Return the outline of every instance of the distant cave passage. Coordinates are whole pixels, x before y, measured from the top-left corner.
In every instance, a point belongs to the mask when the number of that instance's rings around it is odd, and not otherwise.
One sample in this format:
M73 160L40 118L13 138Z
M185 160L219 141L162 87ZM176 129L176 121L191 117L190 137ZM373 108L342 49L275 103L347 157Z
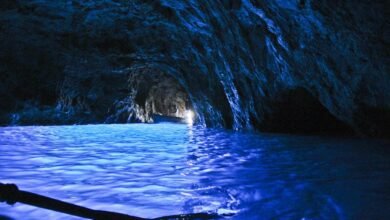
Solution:
M354 130L346 123L340 120L330 113L328 109L321 104L320 101L304 88L295 88L297 89L288 90L281 93L277 99L272 101L269 105L270 108L264 117L263 123L261 123L261 130L269 132L294 133L313 134L347 135L354 135Z
M130 79L130 86L133 90L134 94L134 101L138 109L138 118L144 118L140 121L151 122L157 122L160 120L175 120L177 121L185 118L187 113L192 107L189 96L181 84L176 79L169 75L160 72L148 71L143 71L143 74L133 74Z

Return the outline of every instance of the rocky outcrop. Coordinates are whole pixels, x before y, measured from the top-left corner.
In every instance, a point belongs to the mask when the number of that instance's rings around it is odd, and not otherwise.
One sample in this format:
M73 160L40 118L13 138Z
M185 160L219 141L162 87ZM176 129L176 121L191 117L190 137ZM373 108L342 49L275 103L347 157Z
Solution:
M125 122L133 120L131 114L139 115L134 119L145 117L148 111L135 101L137 92L129 81L135 72L151 73L160 72L172 78L184 95L179 100L189 99L189 105L196 111L198 123L210 126L222 126L235 129L258 129L263 131L302 132L342 132L376 136L389 136L390 113L389 38L389 22L386 16L386 1L370 1L252 0L181 1L167 0L145 1L91 1L5 0L0 7L0 29L1 119L3 123L58 123ZM32 120L36 114L26 114L33 108L47 119ZM157 83L148 82L149 88L160 88Z

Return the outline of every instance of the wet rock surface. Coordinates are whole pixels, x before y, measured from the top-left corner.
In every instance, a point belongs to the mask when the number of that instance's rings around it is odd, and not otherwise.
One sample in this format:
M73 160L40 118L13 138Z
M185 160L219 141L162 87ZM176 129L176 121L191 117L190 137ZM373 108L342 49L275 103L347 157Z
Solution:
M389 137L390 111L389 38L389 22L386 13L387 1L326 1L292 0L262 1L258 0L180 1L167 0L145 1L122 1L118 0L92 1L5 0L0 7L0 120L2 124L56 124L148 121L147 97L158 97L151 89L162 76L152 74L158 72L173 79L175 89L165 97L169 100L180 90L181 94L178 102L186 102L197 114L197 122L209 126L221 126L236 129L254 129L277 132L304 132L313 131L323 133L354 133L362 135ZM135 88L131 82L132 75L139 72L150 74L145 103L137 103Z

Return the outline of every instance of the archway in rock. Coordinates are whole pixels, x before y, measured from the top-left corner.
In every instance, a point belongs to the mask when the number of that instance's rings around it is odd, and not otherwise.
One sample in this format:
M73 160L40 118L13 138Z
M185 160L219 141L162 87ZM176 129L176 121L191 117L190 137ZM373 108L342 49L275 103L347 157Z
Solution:
M133 103L133 110L129 115L130 122L157 122L162 120L175 121L183 121L189 116L189 112L192 112L192 106L189 95L177 79L165 73L158 71L148 69L144 70L134 71L129 75L129 87L131 92L130 96Z

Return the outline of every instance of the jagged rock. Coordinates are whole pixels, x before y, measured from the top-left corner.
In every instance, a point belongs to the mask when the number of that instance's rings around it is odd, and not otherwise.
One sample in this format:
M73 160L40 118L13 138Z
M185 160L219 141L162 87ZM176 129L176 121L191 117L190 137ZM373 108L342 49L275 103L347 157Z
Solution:
M128 81L135 70L146 73L160 72L172 78L183 93L183 98L188 97L190 106L196 111L198 123L210 126L221 126L237 129L256 128L263 131L304 132L353 132L366 135L389 137L390 111L389 40L389 21L386 15L387 1L370 1L250 0L223 0L181 1L175 0L135 1L92 1L6 0L0 8L0 28L1 120L4 125L10 123L12 115L23 110L24 102L33 100L41 106L52 106L54 112L74 112L72 123L85 121L85 117L96 122L126 122L142 118L148 121L146 108L135 101ZM51 123L63 123L55 120Z

